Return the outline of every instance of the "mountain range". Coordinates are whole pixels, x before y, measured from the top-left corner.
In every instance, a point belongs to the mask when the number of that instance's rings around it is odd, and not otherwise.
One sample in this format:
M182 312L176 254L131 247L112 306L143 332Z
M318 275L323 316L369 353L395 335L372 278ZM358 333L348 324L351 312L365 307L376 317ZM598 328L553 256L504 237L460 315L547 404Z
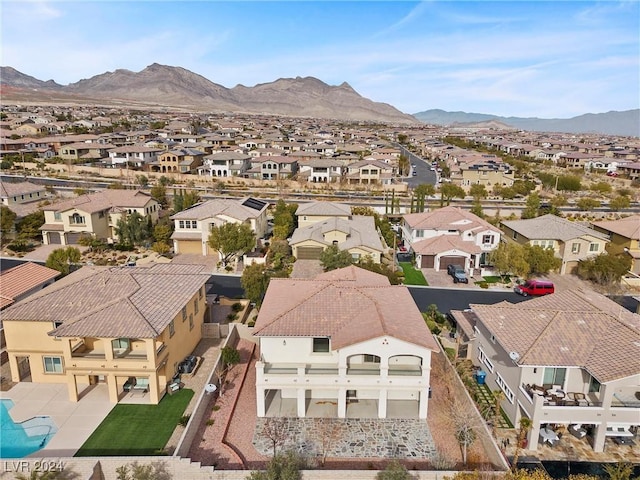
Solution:
M346 82L338 86L331 86L313 77L285 78L251 87L239 85L230 89L212 82L204 77L180 67L166 66L155 63L138 72L121 69L105 73L64 86L52 80L43 81L24 74L11 67L0 67L0 85L3 101L66 103L87 103L139 107L169 107L189 110L226 112L337 119L355 121L371 121L385 123L415 124L420 123L412 116L401 112L389 104L374 102L361 96Z
M230 88L214 83L202 76L183 68L154 63L139 72L119 69L66 85L57 84L54 80L43 81L22 73L11 67L0 67L0 93L3 102L56 104L61 105L88 104L142 108L169 108L187 111L225 112L334 119L349 121L366 121L396 124L413 124L420 123L498 128L505 126L528 131L607 134L629 136L640 136L640 109L593 114L591 113L567 119L552 119L509 117L477 113L455 112L433 109L409 115L386 103L376 102L361 96L347 82L334 87L312 77L283 78L251 87L240 85Z
M457 125L462 126L475 126L479 124L488 126L489 122L522 130L544 132L560 132L580 134L593 133L640 137L640 109L621 111L613 111L595 114L590 113L566 119L550 119L514 117L504 117L495 115L461 112L449 112L437 109L433 109L413 114L416 118L426 123L447 126Z

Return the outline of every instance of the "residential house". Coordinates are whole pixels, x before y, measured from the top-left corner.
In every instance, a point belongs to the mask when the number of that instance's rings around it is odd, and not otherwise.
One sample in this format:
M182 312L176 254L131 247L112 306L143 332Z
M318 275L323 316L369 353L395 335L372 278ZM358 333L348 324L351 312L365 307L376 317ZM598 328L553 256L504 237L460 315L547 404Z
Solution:
M119 220L135 212L146 218L150 218L152 225L157 222L161 208L160 204L148 194L138 190L108 190L83 195L44 207L45 223L41 228L44 244L76 245L82 236L90 236L112 242L117 242L116 228Z
M303 159L298 155L290 155L290 157L298 159L299 170L298 179L313 183L329 183L341 181L343 173L346 169L343 163L330 158L307 159Z
M78 142L61 146L61 147L57 155L64 160L73 162L99 160L108 156L108 151L111 145L99 144L100 143Z
M0 202L4 205L13 208L15 206L32 202L37 202L45 200L49 197L45 186L32 183L28 181L14 182L0 181Z
M290 178L297 173L298 163L296 159L284 156L266 156L260 157L252 158L251 162L252 168L246 171L246 175L252 178L267 180L285 179Z
M220 152L203 157L203 166L197 167L198 175L203 175L215 177L221 177L242 176L250 167L251 156L242 153L230 152Z
M454 316L464 315L473 326L474 335L470 343L472 361L486 373L485 381L491 390L501 389L505 397L501 404L503 410L513 424L517 426L521 418L526 417L532 421L527 450L537 450L540 430L547 424L563 425L578 436L586 436L590 431L592 448L599 453L604 450L606 437L633 436L631 432L640 427L640 405L637 394L640 383L640 363L637 358L640 341L640 316L630 312L606 297L591 291L578 291L574 290L554 294L515 304L504 302L494 305L471 304L471 312L459 312Z
M139 168L145 168L149 165L157 161L158 154L164 151L162 148L153 148L145 146L129 145L113 148L108 151L108 156L111 164L115 166L130 165Z
M357 401L358 417L388 418L398 414L423 419L427 418L432 353L439 350L407 288L401 285L391 286L384 276L352 266L321 274L313 279L272 278L255 324L254 335L259 339L260 359L256 364L257 416L280 416L280 410L297 412L297 417L315 416L319 405L324 412L329 407L333 416L339 418L351 418Z
M384 185L391 184L393 177L393 166L385 162L365 159L348 165L348 172L346 175L346 180L351 184L382 184Z
M333 218L341 218L346 220L351 217L351 207L348 205L335 202L323 201L315 201L317 202L312 202L300 204L297 209L295 214L297 218L298 227L302 228L314 223L321 222Z
M150 267L84 267L52 285L4 310L2 314L12 379L15 383L29 378L33 383L67 383L70 401L78 401L83 391L93 385L106 385L110 401L117 404L127 393L127 388L147 395L139 401L155 404L159 402L176 372L178 363L194 350L201 338L201 331L206 305L205 284L210 275L202 274L203 266L188 265L156 264Z
M608 253L614 255L629 255L632 261L629 278L624 280L632 284L640 284L640 214L636 214L616 220L606 221L592 222L593 228L609 237L609 243L605 246Z
M207 244L211 228L228 223L245 223L250 225L257 239L263 238L267 230L267 214L268 202L249 197L240 199L216 199L200 203L175 214L171 218L174 222L175 228L172 236L175 253L188 253L206 255L218 253Z
M433 269L436 271L445 270L449 264L461 266L473 277L475 271L488 263L488 254L499 246L502 231L475 215L458 207L449 206L428 212L407 214L403 216L403 221L401 227L403 241L416 256L416 263L419 268Z
M293 256L299 259L319 259L323 251L328 247L334 245L341 250L349 252L355 261L368 257L375 263L380 263L383 255L388 251L388 247L375 225L374 216L350 215L346 218L334 217L302 227L298 227L293 233L289 243L292 249Z
M608 236L577 222L573 222L551 214L535 218L522 220L504 221L500 224L504 233L503 239L521 244L527 244L553 249L556 257L562 260L559 274L575 273L579 261L603 253L608 241Z
M159 154L156 161L148 163L150 171L165 173L193 173L197 172L197 168L202 165L205 153L194 148L172 148L174 149Z
M640 178L640 162L630 162L626 163L622 163L618 164L617 168L617 172L623 175L629 176L627 177L632 180L636 180Z

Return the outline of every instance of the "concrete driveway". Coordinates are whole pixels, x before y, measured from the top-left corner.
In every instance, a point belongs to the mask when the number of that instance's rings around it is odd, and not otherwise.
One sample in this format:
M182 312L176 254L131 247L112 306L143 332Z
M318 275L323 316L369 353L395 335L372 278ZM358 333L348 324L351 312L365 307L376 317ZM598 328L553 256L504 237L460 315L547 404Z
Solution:
M421 270L430 287L442 287L458 289L479 289L479 287L475 285L475 281L479 280L481 277L473 278L469 278L469 284L459 283L454 283L452 277L448 275L446 270L436 271L432 269L427 269L423 268Z

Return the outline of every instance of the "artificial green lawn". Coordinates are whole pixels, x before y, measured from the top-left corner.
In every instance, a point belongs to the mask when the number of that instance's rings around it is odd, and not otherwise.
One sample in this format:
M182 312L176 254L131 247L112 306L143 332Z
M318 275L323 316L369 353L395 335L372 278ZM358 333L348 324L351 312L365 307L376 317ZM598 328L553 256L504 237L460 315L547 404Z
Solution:
M399 264L402 269L404 273L404 285L420 285L427 286L428 284L421 271L414 268L410 262L400 262Z
M183 389L171 395L166 395L158 405L142 405L120 404L116 405L78 451L75 456L157 455L163 450L194 394L193 390Z
M510 281L510 276L508 275L503 276L505 277L497 276L488 276L482 277L482 281L486 282L487 283L509 283Z

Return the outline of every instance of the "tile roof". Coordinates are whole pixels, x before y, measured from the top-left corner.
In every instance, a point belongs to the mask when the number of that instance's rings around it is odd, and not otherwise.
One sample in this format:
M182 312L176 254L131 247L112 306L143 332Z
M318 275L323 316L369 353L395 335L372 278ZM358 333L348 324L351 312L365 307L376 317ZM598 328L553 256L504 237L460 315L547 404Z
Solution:
M335 202L323 201L319 201L317 202L312 202L304 204L300 204L296 212L296 216L306 215L315 216L351 216L351 207L348 205Z
M364 274L355 271L353 266L322 274L313 279L290 279L272 278L268 288L254 328L254 334L258 336L281 337L312 337L317 336L330 337L334 350L386 335L436 351L438 347L413 299L405 286L397 285L391 286L385 276L371 273ZM376 280L373 274L383 278Z
M172 215L170 219L192 219L201 220L222 215L227 216L242 221L257 218L267 209L268 203L258 200L258 202L264 203L263 209L259 210L250 207L244 204L253 197L247 197L240 199L216 199L197 204L187 209Z
M473 214L458 207L448 206L427 212L407 214L402 216L411 229L424 230L452 230L463 231L474 230L479 228L488 229L500 233L500 230L484 220Z
M375 222L373 216L359 216L355 215L348 219L337 217L330 218L295 230L289 244L294 245L307 240L312 240L325 245L330 245L332 244L324 239L325 234L335 231L339 231L347 234L347 239L338 245L342 251L357 247L364 247L378 251L383 251L384 247L375 226Z
M554 294L522 302L515 305L505 302L495 305L470 305L478 320L485 325L501 346L508 352L517 352L520 356L518 363L522 365L583 367L602 383L640 374L640 315L632 313L606 297L595 292L574 290Z
M424 239L412 244L412 249L417 253L424 255L434 255L451 250L459 250L466 253L475 254L482 252L482 248L471 241L463 241L459 235L438 235L440 236Z
M8 182L0 180L0 198L6 198L14 196L43 191L45 190L45 186L36 184L29 182Z
M630 216L612 221L607 221L593 222L593 225L600 228L630 239L640 240L640 214Z
M539 217L525 220L503 221L502 224L528 239L550 239L559 240L565 242L572 239L581 237L585 235L589 235L599 239L608 240L608 236L592 229L585 225L567 220L551 214L547 214Z
M0 309L14 302L16 298L45 283L56 278L61 273L56 270L31 262L27 262L7 270L0 274L0 296L3 300Z
M22 321L57 322L63 323L51 335L63 337L73 337L77 336L155 338L163 331L192 297L205 283L210 276L203 273L204 267L200 265L155 264L143 267L84 267L52 285L4 310L2 315L3 321L17 320Z
M63 212L71 209L76 208L84 212L91 213L114 208L140 208L144 207L150 202L156 202L148 193L137 190L115 190L107 189L105 190L80 196L50 205L43 207L48 211Z

